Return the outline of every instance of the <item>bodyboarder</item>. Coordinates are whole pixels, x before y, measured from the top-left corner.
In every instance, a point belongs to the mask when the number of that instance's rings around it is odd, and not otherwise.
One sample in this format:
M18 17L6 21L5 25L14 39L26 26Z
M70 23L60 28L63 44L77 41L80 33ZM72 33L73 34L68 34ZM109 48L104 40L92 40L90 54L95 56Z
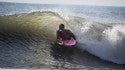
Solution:
M76 37L75 36L70 30L66 29L65 28L64 24L60 24L59 27L59 29L56 34L57 36L57 42L56 40L57 44L58 44L62 46L66 46L70 47L76 45Z

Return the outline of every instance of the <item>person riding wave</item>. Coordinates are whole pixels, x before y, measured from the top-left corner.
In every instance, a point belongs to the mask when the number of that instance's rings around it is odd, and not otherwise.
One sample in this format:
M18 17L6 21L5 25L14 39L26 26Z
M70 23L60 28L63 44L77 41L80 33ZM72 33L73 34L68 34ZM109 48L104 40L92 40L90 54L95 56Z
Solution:
M59 29L56 34L57 34L57 42L59 45L70 46L77 44L76 43L75 39L76 41L76 38L72 32L70 30L66 29L65 28L64 24L60 24L59 27Z

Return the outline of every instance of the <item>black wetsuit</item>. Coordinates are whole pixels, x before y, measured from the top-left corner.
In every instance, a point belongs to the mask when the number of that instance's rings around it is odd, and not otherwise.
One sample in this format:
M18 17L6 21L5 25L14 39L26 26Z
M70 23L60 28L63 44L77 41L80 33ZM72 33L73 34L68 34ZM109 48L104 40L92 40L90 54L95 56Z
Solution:
M70 40L72 38L76 39L74 35L70 30L66 29L62 30L58 30L57 33L57 39L63 38L61 39L63 40Z

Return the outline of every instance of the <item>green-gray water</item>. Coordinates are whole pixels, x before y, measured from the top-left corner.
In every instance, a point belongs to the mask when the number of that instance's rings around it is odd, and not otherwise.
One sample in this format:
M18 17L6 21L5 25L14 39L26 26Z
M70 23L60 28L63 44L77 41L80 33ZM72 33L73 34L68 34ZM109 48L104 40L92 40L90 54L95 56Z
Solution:
M46 12L34 12L30 13L18 14L6 16L0 16L0 68L26 68L30 69L37 68L41 68L60 69L69 69L73 70L70 68L79 69L101 69L124 70L125 68L125 66L123 65L114 64L114 63L103 60L95 56L90 54L82 49L81 49L79 45L77 46L72 50L65 48L57 48L57 46L53 44L56 38L56 30L58 29L58 25L62 23L66 25L66 28L70 29L75 33L78 29L74 28L78 26L75 26L73 29L73 25L77 25L75 23L79 23L78 25L82 25L80 23L86 21L85 19L78 17L74 17L70 18L70 21L65 20L65 19L56 13L48 11L44 11Z

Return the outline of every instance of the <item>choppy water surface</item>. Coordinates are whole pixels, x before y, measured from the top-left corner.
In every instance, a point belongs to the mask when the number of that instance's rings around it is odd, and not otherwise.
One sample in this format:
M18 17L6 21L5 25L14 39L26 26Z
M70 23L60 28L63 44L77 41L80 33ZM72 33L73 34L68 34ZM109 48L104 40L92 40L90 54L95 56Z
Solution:
M125 44L125 27L124 23L116 23L112 24L106 23L106 24L95 22L91 20L83 18L77 15L77 17L75 16L63 15L65 14L59 15L57 15L62 13L57 13L48 11L44 12L40 12L25 13L25 12L24 7L22 12L18 8L15 13L15 9L10 11L6 11L9 10L7 7L12 7L11 9L18 4L12 4L14 3L9 4L9 6L7 4L1 3L0 6L2 8L1 15L9 14L8 13L8 12L12 13L13 10L15 15L5 16L0 16L0 68L29 68L27 69L36 68L40 68L61 69L69 69L73 68L78 69L101 69L106 70L104 69L119 70L124 70L125 68L125 54L124 56ZM68 28L72 30L72 32L76 35L78 43L76 47L70 48L66 48L60 47L54 44L56 31L60 23L64 23ZM40 5L33 5L25 4L27 7L32 6L28 8L28 12L31 7L41 8ZM118 17L124 18L124 12ZM22 7L22 4L20 4L19 7ZM26 14L18 14L20 13L24 13ZM47 7L48 9L48 6L44 6ZM119 20L122 22L124 21ZM4 6L5 10L3 8Z

